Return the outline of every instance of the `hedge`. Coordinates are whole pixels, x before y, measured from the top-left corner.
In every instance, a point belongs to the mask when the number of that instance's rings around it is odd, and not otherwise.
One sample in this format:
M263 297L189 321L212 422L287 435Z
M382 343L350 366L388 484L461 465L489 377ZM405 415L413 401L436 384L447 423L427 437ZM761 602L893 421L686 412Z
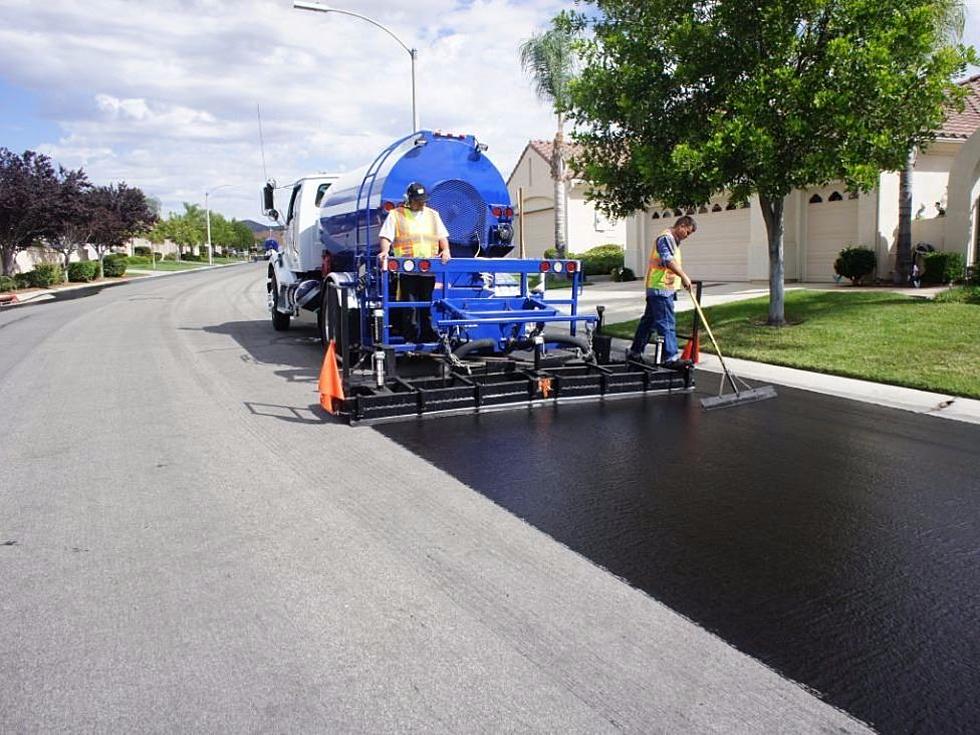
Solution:
M48 288L64 281L64 273L61 265L52 263L43 263L37 265L34 270L26 274L30 285L39 288Z
M127 266L127 256L124 254L111 254L104 257L103 262L103 275L107 277L119 277L125 274Z
M965 259L961 253L936 251L922 255L925 268L922 281L933 284L944 284L964 278L965 272Z
M583 253L575 253L569 252L566 257L582 261L582 268L585 275L608 275L616 268L624 268L624 250L619 244L606 244L591 248ZM555 248L548 248L544 254L544 258L551 259L559 257Z
M68 278L70 282L89 282L96 278L98 271L98 265L97 261L81 261L70 263L68 269Z
M17 288L16 279L13 277L0 275L0 292L11 291Z

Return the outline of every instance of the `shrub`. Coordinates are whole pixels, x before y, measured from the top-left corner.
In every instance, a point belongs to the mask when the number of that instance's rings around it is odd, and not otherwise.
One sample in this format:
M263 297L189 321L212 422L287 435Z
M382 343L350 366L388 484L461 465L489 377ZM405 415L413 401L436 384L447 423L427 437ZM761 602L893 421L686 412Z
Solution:
M26 273L22 273L14 274L15 288L19 289L28 288L32 286L32 275L31 271Z
M162 252L154 251L152 255L153 255L154 260L158 262L164 259L164 256Z
M13 277L0 275L0 292L11 291L17 288L16 279Z
M965 261L962 254L955 252L946 252L938 251L922 255L924 266L923 282L937 284L945 284L964 278L965 268Z
M161 260L172 261L176 261L176 254L174 253L168 253L161 258Z
M611 273L614 268L622 268L624 264L624 249L616 244L607 244L594 247L582 253L574 253L569 251L567 255L569 259L582 260L583 275L606 275ZM558 257L557 251L554 247L544 251L544 259L554 259Z
M603 275L610 274L614 268L624 268L624 250L621 246L614 244L606 244L589 249L580 256L583 264L583 268L586 275Z
M151 266L151 259L147 256L129 256L126 260L128 266L136 267L139 268Z
M143 257L149 257L151 253L151 248L146 246L134 246L133 251L134 256Z
M127 266L127 256L123 254L111 254L104 257L103 262L103 274L107 277L119 277L125 274Z
M632 269L625 267L617 267L612 269L611 274L614 281L619 282L627 282L636 280L636 276Z
M93 280L97 275L98 269L98 265L97 261L82 261L70 263L68 269L68 278L70 282L88 282Z
M30 285L39 288L48 288L56 284L63 282L64 278L63 270L60 264L48 263L37 264L34 270L27 274L29 278Z
M181 260L189 262L199 262L200 260L199 256L192 253L186 253L181 255Z
M860 246L853 247L849 246L841 250L834 264L834 269L837 274L851 280L853 285L859 284L862 279L873 272L876 266L876 256L873 250Z

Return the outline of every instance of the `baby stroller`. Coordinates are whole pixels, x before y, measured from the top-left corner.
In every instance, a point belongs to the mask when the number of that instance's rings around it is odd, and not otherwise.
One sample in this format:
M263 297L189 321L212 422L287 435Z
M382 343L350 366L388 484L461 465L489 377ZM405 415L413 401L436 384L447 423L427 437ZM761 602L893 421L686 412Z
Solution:
M913 247L912 258L913 262L909 278L911 285L916 288L920 288L925 271L925 254L935 252L934 246L928 243L920 242Z

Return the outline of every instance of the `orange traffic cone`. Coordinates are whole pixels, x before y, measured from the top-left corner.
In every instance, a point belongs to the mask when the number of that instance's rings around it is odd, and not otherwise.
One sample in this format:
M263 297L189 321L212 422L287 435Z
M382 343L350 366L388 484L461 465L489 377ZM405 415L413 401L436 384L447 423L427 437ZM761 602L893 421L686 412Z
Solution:
M341 377L337 365L334 341L331 340L325 355L319 379L318 386L320 397L320 404L323 409L332 414L337 414L337 402L345 400Z
M689 360L696 364L700 361L699 336L687 342L682 352L682 359Z

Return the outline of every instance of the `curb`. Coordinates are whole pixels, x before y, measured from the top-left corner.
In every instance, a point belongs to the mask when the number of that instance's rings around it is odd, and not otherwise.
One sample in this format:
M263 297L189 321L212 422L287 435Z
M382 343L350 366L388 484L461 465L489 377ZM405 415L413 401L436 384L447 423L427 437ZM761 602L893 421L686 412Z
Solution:
M859 402L912 412L917 414L980 425L980 400L931 392L884 383L875 382L734 358L726 356L725 360L731 371L741 378L775 384L782 386ZM715 373L722 373L720 361L714 354L702 353L700 361L695 365L695 369ZM630 344L629 340L613 337L613 346L624 351Z

